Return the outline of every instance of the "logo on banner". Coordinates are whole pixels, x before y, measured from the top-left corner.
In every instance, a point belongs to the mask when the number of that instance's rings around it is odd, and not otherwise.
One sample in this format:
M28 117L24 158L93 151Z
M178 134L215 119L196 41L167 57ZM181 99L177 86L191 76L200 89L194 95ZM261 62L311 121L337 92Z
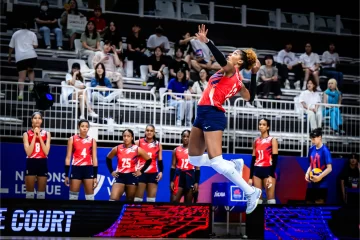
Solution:
M220 192L216 191L214 194L214 197L225 197L226 196L225 192Z
M231 201L239 202L246 201L245 198L244 194L243 193L239 187L235 186L230 186Z

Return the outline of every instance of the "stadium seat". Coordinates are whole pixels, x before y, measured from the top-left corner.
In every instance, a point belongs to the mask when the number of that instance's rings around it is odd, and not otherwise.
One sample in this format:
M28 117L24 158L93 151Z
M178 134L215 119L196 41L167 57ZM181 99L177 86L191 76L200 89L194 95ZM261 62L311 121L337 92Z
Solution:
M182 14L184 18L196 19L201 20L208 20L208 17L205 15L201 13L201 10L199 5L194 3L188 3L186 2L182 4L183 9L183 13Z
M175 18L175 12L173 4L171 1L157 0L155 2L156 9L155 10L155 15L161 17L171 18Z
M292 17L292 23L298 25L296 26L300 29L309 30L309 22L306 16L304 15L293 14Z
M315 20L315 30L323 31L332 32L333 30L333 28L329 28L326 26L325 19L320 17L316 17Z

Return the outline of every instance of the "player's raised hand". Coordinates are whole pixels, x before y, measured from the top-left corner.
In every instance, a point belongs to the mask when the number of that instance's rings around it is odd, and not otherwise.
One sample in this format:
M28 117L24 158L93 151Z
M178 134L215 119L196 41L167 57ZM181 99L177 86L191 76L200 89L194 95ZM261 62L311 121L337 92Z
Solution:
M203 24L200 26L199 24L198 29L198 33L195 34L198 40L205 43L208 42L207 34L208 30L209 29L206 29L204 24Z

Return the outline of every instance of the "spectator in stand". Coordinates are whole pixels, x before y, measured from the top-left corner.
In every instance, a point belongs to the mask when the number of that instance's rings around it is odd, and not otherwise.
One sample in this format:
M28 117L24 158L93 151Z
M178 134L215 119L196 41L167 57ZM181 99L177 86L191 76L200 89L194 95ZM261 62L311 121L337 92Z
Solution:
M194 69L198 72L203 68L209 71L213 70L218 71L221 67L215 60L210 50L206 44L200 41L195 38L195 39L190 40L191 45L194 53L194 60L191 60L191 64Z
M15 56L16 66L19 76L18 80L20 84L18 85L19 91L18 100L23 100L24 84L25 79L27 74L31 84L29 87L29 91L33 91L33 85L35 77L34 68L36 65L37 59L37 55L35 49L38 45L37 37L33 32L29 30L29 26L28 22L23 21L25 22L21 22L21 27L22 29L15 32L12 37L9 44L8 62L11 63L12 59L12 53L15 48Z
M47 49L51 49L50 33L51 31L55 33L56 37L57 46L58 50L62 50L62 45L63 35L62 31L59 27L58 24L58 20L48 11L49 7L49 4L47 0L43 0L40 4L40 11L38 16L35 20L40 33L43 34L45 43Z
M151 75L148 80L148 82L154 82L154 87L150 90L155 93L157 93L161 87L165 87L164 80L164 76L165 78L163 71L166 66L166 60L165 60L163 55L162 48L160 47L156 47L154 53L149 59L149 63L148 67L150 75Z
M155 30L155 34L152 34L148 39L147 43L147 47L150 51L154 51L156 49L154 48L160 47L164 50L162 51L166 53L170 50L170 46L169 41L167 37L163 35L164 31L162 27L160 26L158 26Z
M102 16L102 8L100 6L96 6L94 9L94 17L90 18L89 21L93 21L95 24L97 32L102 36L105 34L106 28L106 22L104 18Z
M140 66L143 65L147 65L148 63L148 58L144 53L146 50L146 41L145 37L141 34L141 28L139 24L134 24L132 28L132 33L128 36L127 41L127 45L128 53L127 51L128 59L134 61L134 65L135 75L138 76L140 75Z
M168 95L168 102L169 106L176 107L176 125L181 127L185 113L185 118L186 126L189 127L191 126L192 108L192 101L190 96L183 95L185 93L189 93L189 82L190 81L186 80L185 69L179 69L176 78L171 79L168 85L168 91L171 95ZM176 95L176 93L180 93L181 95Z
M189 80L190 80L190 70L188 66L188 63L183 59L184 55L184 52L182 48L175 48L175 53L174 60L173 58L169 65L170 75L172 77L176 77L176 74L180 68L185 69L186 71L186 79Z
M313 79L309 79L307 83L307 87L308 89L302 92L299 97L300 103L302 104L303 108L305 111L310 124L310 129L312 130L317 128L321 128L322 122L322 112L320 107L318 104L322 102L321 99L320 93L316 91L317 86L315 80Z
M86 26L85 31L81 36L81 41L83 49L82 51L82 55L87 55L88 57L88 64L91 69L93 67L92 62L93 59L95 55L95 52L100 51L101 51L100 44L100 34L96 31L96 27L94 22L89 20Z
M206 70L205 69L201 69L199 73L200 80L194 82L193 86L189 89L192 94L201 95L206 87L207 87L208 83L208 74Z
M345 133L341 128L343 122L340 110L338 106L326 106L323 110L323 116L330 116L330 125L331 129L335 132L336 135L341 134L345 134ZM337 87L337 83L335 79L330 79L328 82L328 89L324 92L323 97L323 102L326 104L338 104L340 105L342 100L341 93L338 89Z
M110 44L116 46L116 52L119 57L120 60L123 61L124 59L123 54L122 37L120 34L114 21L110 21L109 25L104 36L104 42L106 41L110 41ZM121 63L121 67L123 67L122 64L122 62ZM113 53L112 51L111 49L111 53Z
M322 70L323 74L327 76L329 78L333 78L337 81L339 88L341 88L343 81L343 73L336 70L337 64L341 63L340 62L339 56L337 52L335 51L335 47L334 43L330 43L329 46L329 50L324 52L322 56Z
M312 76L314 79L317 85L317 91L321 91L321 89L319 85L319 78L320 62L318 54L312 52L312 47L310 43L305 44L305 53L300 56L300 62L302 63L302 67L305 74L302 90L306 90L306 83L307 83L310 76Z
M77 35L82 33L82 31L80 31L72 29L68 29L67 26L67 20L68 14L77 15L81 15L79 16L84 17L84 15L78 11L78 4L76 0L69 0L67 4L64 5L65 11L62 13L61 18L61 24L63 27L63 31L65 34L66 35L70 37L69 39L70 43L70 50L74 50L74 40L76 39Z
M114 91L108 91L113 88L112 87L110 80L106 77L106 73L104 64L100 62L95 67L95 76L91 81L91 87L96 88L92 93L92 98L94 102L102 102L109 103L116 99L120 98L120 92L116 90Z
M240 71L243 77L243 82L245 86L249 91L250 93L250 97L249 101L246 102L245 107L250 108L254 108L253 104L255 97L256 99L257 83L257 73L259 70L261 66L261 64L259 60L257 60L257 61L253 68L250 70L245 69L245 68ZM257 108L262 108L262 106L260 102L258 101L255 102Z
M80 64L78 63L73 63L71 72L66 74L66 83L71 86L75 86L75 90L74 92L69 94L68 99L69 100L78 100L80 104L80 110L81 114L80 119L85 119L84 111L85 107L84 104L85 102L88 112L88 116L95 118L99 116L92 110L91 105L87 97L87 93L85 89L86 88L85 81L82 76L80 70Z
M300 81L302 77L302 67L299 61L299 60L291 50L292 50L292 45L289 41L285 46L285 49L282 50L278 53L277 58L277 63L276 65L279 71L279 74L284 85L285 85L285 89L290 89L290 86L295 88L296 90L300 90ZM295 83L293 82L289 83L289 72L291 72L295 74Z
M280 99L281 91L280 87L280 83L278 80L278 70L274 65L273 57L272 55L268 55L266 56L265 57L265 65L261 66L259 70L257 92L260 93L262 92L262 97L266 99L267 99L270 92L272 90L276 99Z
M105 66L106 73L106 77L112 80L112 82L115 82L118 88L119 89L123 89L123 79L121 73L117 71L117 67L119 67L122 65L120 60L117 54L111 54L110 51L116 52L116 48L114 44L111 47L111 42L109 41L105 41L105 43L101 52L97 52L94 57L93 60L93 65L94 67L101 63ZM122 92L121 95L122 97Z
M341 175L341 182L342 196L345 203L353 205L359 205L359 197L360 175L360 171L359 156L356 154L351 154L349 157L349 165L345 165L343 171Z
M184 60L189 66L189 70L191 66L191 55L193 52L192 45L191 47L190 40L197 38L194 36L191 37L191 36L189 32L185 32L181 37L175 44L175 49L181 48L183 53L184 53Z

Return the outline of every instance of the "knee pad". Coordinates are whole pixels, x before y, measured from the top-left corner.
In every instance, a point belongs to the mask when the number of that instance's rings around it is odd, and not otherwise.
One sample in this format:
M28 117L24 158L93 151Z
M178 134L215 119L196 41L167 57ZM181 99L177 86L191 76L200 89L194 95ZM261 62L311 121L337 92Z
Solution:
M37 192L37 199L45 199L45 192Z
M85 199L88 200L93 201L94 199L94 194L88 194L90 195L85 195Z
M202 166L201 163L202 163L201 159L202 161L202 156L189 156L189 162L193 165L198 167Z
M267 204L276 204L276 199L268 199L267 202Z
M79 192L74 192L70 191L69 194L69 200L78 200Z
M143 202L143 198L135 197L134 200L134 202Z
M224 160L221 155L211 159L211 167L219 173L223 175L232 170L235 170L234 167L230 167L232 166L226 163L228 162Z
M35 197L34 193L35 192L26 192L26 199L34 199L34 195Z
M147 202L155 202L156 198L151 198L147 197Z
M110 199L108 200L110 201L114 201L116 200Z

